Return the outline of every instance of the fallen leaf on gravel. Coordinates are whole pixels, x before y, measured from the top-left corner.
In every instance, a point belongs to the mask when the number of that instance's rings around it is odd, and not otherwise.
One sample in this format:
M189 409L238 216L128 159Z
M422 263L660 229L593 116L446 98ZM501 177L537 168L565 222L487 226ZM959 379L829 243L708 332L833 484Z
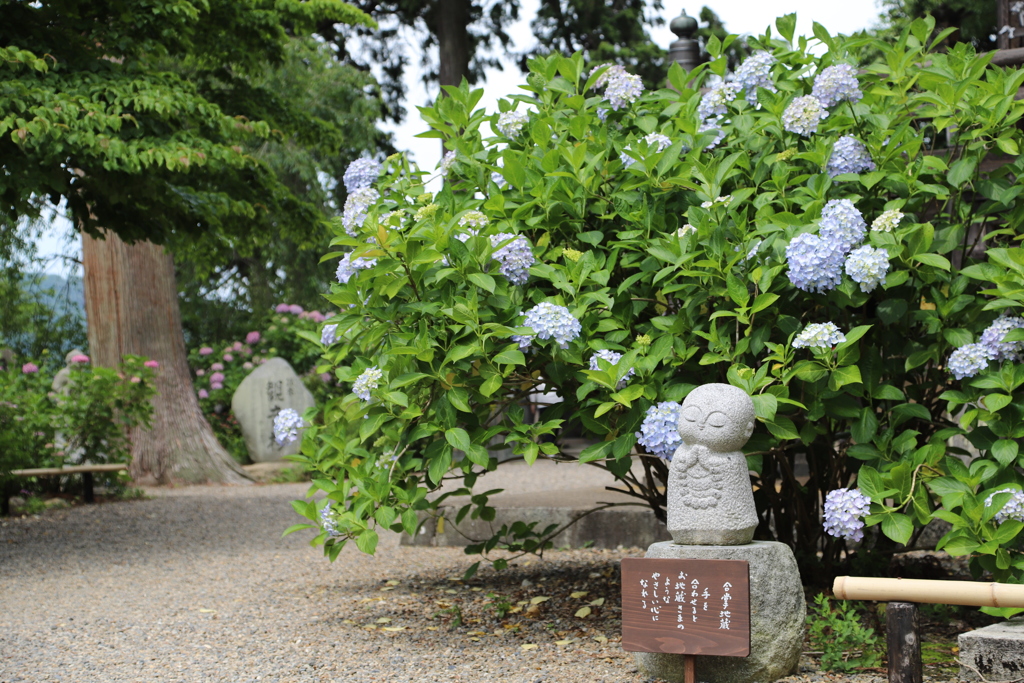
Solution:
M504 635L504 631L502 629L498 629L494 631L494 635L499 637Z
M482 588L480 587L470 587L470 590L473 591L478 592L482 591Z
M538 644L522 644L521 647L522 650L533 650L538 648Z
M388 580L386 583L387 586L395 586L399 585L400 582L397 580Z
M374 625L370 624L371 625L367 625L363 626L364 629L371 630L375 630L378 628Z
M522 611L522 605L518 605L509 609L509 614L514 614L518 613Z
M605 602L605 598L598 598L588 603L589 605L594 606L603 606Z
M407 628L403 626L399 626L401 627L386 627L382 628L383 631L394 632L399 631L403 631Z
M440 628L439 627L433 626L428 626L427 625L426 630L431 631L436 631Z
M469 637L470 636L479 636L488 635L488 633L483 631L472 631L468 632Z
M457 594L457 591L453 589L446 589L444 592L448 594Z
M376 620L377 624L389 623L391 622L391 618L389 617L381 617Z
M383 591L393 591L395 588L392 586L387 586L389 587L384 587L379 590Z
M576 611L574 616L578 618L584 618L590 615L592 610L589 606L586 606Z
M581 598L587 595L589 591L577 591L572 593L571 592L570 598L575 599Z
M530 602L531 605L537 605L544 602L549 600L551 598L547 596L536 596L531 599Z
M199 611L201 613L216 613L216 610L210 609L200 608Z
M561 646L572 644L575 641L572 639L569 639L565 640L555 641L555 644Z
M608 638L603 635L598 634L600 635L593 636L593 639L598 642L602 644L604 644L608 642Z
M526 614L527 616L536 615L540 613L540 607L537 605L532 605L527 609Z
M342 623L351 624L355 624L358 623L350 619L344 619Z

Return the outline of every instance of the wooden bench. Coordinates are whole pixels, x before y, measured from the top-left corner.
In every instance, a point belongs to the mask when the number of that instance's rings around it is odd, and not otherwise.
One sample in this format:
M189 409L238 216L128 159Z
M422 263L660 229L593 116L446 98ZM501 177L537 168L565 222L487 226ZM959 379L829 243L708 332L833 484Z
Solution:
M13 470L9 474L19 477L39 477L64 476L81 473L83 482L83 497L86 504L95 502L93 473L107 473L127 471L129 465L122 463L113 464L92 464L69 466L58 468L44 468ZM2 505L4 514L9 514L8 492L4 491L0 503Z
M921 645L917 630L918 622L917 603L1002 607L1024 607L1024 585L962 581L916 580L841 576L834 579L833 594L837 599L887 602L887 625L888 679L890 683L922 683Z

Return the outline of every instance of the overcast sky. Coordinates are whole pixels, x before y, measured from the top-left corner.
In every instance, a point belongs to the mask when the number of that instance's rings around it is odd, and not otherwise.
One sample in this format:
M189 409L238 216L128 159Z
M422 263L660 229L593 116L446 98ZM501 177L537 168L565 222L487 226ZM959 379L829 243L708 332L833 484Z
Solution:
M760 34L781 15L796 11L798 18L797 34L811 35L811 22L816 21L833 33L852 33L876 24L879 11L876 0L847 0L841 3L830 0L717 0L675 2L664 0L666 26L653 30L651 40L666 48L675 38L666 24L683 10L695 18L704 4L711 7L721 18L730 32L741 34ZM409 151L421 168L433 170L440 158L440 145L437 139L419 139L414 136L428 128L420 119L415 106L430 104L437 91L428 93L421 82L419 70L411 69L406 78L408 90L407 119L403 124L384 126L394 133L397 148ZM80 256L79 239L69 238L68 221L55 222L53 229L39 242L39 255L48 259L47 272L62 274L77 272L62 255ZM508 62L504 71L494 70L488 72L486 82L480 85L486 91L480 105L493 112L497 99L514 91L515 86L524 80L517 67ZM537 0L522 0L521 19L508 31L515 43L513 50L519 52L529 49L534 43L528 24L536 12Z

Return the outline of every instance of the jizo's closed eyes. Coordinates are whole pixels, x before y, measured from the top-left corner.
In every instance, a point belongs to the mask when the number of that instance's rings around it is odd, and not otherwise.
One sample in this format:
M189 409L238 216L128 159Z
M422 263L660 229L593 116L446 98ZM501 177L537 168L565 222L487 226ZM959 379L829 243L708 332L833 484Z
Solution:
M700 429L704 428L706 424L717 428L724 427L728 422L728 417L722 411L712 411L705 417L699 407L691 405L685 408L682 415L687 422L698 423Z

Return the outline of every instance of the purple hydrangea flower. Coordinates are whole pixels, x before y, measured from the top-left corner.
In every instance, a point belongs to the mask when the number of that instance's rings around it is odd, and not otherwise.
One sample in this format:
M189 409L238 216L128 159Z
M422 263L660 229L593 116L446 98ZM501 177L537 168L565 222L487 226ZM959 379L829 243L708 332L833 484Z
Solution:
M627 107L635 101L642 93L644 88L640 77L629 73L620 65L610 65L595 83L593 87L600 88L605 87L604 97L608 99L613 110L619 110ZM600 65L596 70L604 67Z
M522 349L529 348L535 336L544 340L554 339L562 349L568 348L568 344L580 335L582 328L580 323L571 313L568 308L545 302L538 304L525 313L525 320L522 326L532 328L536 335L515 335L511 338L518 343Z
M321 528L328 536L337 537L341 535L336 523L331 514L331 506L332 502L329 499L321 510L319 515Z
M657 152L662 152L673 143L670 138L660 133L651 133L643 138L644 142L651 146L657 145ZM628 155L625 151L630 151L631 147L627 146L624 152L620 154L620 160L624 167L628 167L635 163L635 159Z
M702 133L712 131L716 132L716 137L712 142L705 146L704 150L710 150L715 148L725 137L725 132L722 125L723 117L719 116L704 120L699 127L697 132Z
M811 348L828 349L846 341L845 336L833 322L815 323L807 325L804 330L799 333L792 343L793 348Z
M323 327L321 338L321 344L325 346L329 346L333 344L337 341L337 334L336 336L338 325L336 324L330 324Z
M377 179L382 168L380 163L373 159L365 158L360 158L350 163L343 176L343 181L348 193L352 193L358 190L370 187Z
M508 138L514 138L519 135L523 127L528 120L528 116L525 112L509 111L500 114L497 121L496 126L499 133Z
M836 287L840 282L845 253L837 244L810 233L803 233L794 238L786 248L786 254L791 282L799 289L808 292L823 293Z
M842 136L834 145L826 169L830 176L834 178L839 175L847 173L857 173L873 171L877 168L865 146L853 136Z
M829 200L823 209L820 223L820 235L823 240L835 243L845 255L856 245L863 241L867 233L867 226L862 214L849 199L845 199Z
M862 292L871 292L884 281L889 267L888 254L886 249L875 249L868 245L864 245L850 252L845 265L845 271L853 280L859 284Z
M736 71L733 78L734 82L744 90L748 104L757 105L757 88L762 88L774 93L777 89L774 84L771 77L771 69L777 60L769 53L763 50L756 52L745 60Z
M500 263L500 272L514 285L524 285L527 281L529 268L535 261L529 241L524 237L509 233L500 233L489 237L492 247L496 247L503 243L507 243L493 251L493 258Z
M828 112L814 96L809 95L795 98L783 113L782 118L783 125L785 130L807 137L816 132L820 121L828 116Z
M829 535L853 541L862 541L864 524L863 519L870 511L870 499L857 489L840 488L827 493L824 505L824 529Z
M821 102L822 106L826 108L843 101L858 102L862 97L854 67L847 64L839 64L825 68L816 76L812 92L812 96Z
M726 115L728 111L728 104L734 100L742 88L741 84L719 80L711 85L708 91L703 94L697 110L698 117L705 120L713 117Z
M377 263L375 258L358 257L353 258L351 252L341 257L336 270L336 276L339 283L346 284L359 270L373 267Z
M973 377L979 372L986 369L993 358L993 350L987 345L980 343L973 343L960 347L952 352L947 362L947 367L957 380Z
M304 427L304 422L301 416L293 409L289 408L285 408L278 413L274 420L273 428L273 432L276 443L280 446L289 443L293 442L298 439L298 431Z
M993 517L996 523L1000 524L1008 520L1013 520L1024 522L1024 492L1013 488L1005 488L996 491L988 496L984 503L984 507L991 507L994 499L995 495L1002 493L1013 493L1011 497Z
M354 382L352 393L364 401L371 401L371 390L378 388L380 379L382 378L383 373L378 367L375 366L365 369Z
M246 336L246 344L253 345L259 342L261 338L260 332L256 331L250 331Z
M671 460L675 450L683 442L678 430L678 422L681 405L673 401L665 401L652 406L647 411L641 426L641 431L635 433L638 443L651 453L666 460Z
M994 321L981 335L980 343L984 345L990 349L992 359L998 361L1008 360L1019 361L1024 357L1024 342L1003 342L1004 337L1012 330L1024 328L1024 318L1019 317L1001 316Z

